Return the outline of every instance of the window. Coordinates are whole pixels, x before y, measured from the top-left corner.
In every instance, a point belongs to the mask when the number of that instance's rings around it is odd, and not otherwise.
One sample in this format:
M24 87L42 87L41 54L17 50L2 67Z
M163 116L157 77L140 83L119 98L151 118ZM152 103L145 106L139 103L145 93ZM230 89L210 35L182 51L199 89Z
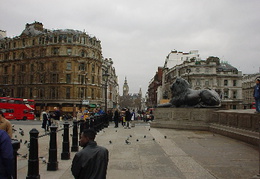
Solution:
M4 69L4 73L7 74L8 72L8 66L5 66Z
M52 66L52 70L55 71L57 71L57 68L58 66L56 62L53 62Z
M4 84L8 84L8 76L4 76L2 77L3 81L2 79L3 83Z
M72 69L72 65L71 62L67 62L66 69L67 70L71 70Z
M30 68L31 72L34 72L34 64L31 64Z
M15 76L12 76L12 80L11 78L12 82L13 85L15 82Z
M54 43L57 43L57 36L55 36L54 39Z
M21 72L25 72L26 68L25 64L21 64L20 66L20 70Z
M95 64L92 64L92 72L95 72Z
M85 57L85 53L86 54L84 50L82 50L81 53L81 57Z
M196 80L196 85L199 86L200 86L200 82L201 83L199 79Z
M71 83L71 74L66 74L66 83L69 83L67 84Z
M34 57L35 55L35 53L33 49L31 52L31 57Z
M71 48L67 48L67 55L71 55L72 53L72 49Z
M70 99L70 88L68 86L66 89L66 99Z
M58 95L57 90L57 88L53 87L50 89L50 98L53 99L57 99Z
M33 98L33 89L31 88L29 88L29 97L32 98Z
M233 99L236 99L237 97L237 91L233 91Z
M79 63L78 71L79 70L80 70L84 71L85 69L85 64L83 63Z
M39 91L39 97L42 98L46 95L44 95L44 92L45 94L44 89L40 88Z
M237 86L237 80L233 80L233 86Z
M91 98L94 99L94 89L91 89Z
M95 78L96 77L92 76L92 84L95 84Z
M22 39L22 45L25 46L25 39Z
M225 99L228 98L228 90L225 90L224 93L224 97Z
M58 81L58 74L52 74L51 77L51 82L53 83L57 83Z
M54 55L58 55L59 53L59 48L58 47L54 47L53 49L52 47L52 54Z
M81 84L86 84L85 77L85 75L78 75L78 82Z
M38 65L38 69L39 71L43 71L44 69L44 64L43 63L39 63Z
M72 37L70 35L68 38L68 43L72 43Z
M30 83L32 84L34 79L34 75L30 75Z
M228 80L224 80L224 86L228 86Z
M45 83L45 75L41 74L39 74L39 82L41 83Z

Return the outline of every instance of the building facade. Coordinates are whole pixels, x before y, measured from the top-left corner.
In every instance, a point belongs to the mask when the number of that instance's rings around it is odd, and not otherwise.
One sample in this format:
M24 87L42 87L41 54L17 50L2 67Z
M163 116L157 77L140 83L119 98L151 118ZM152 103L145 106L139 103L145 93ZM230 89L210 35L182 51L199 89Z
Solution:
M163 71L162 83L162 87L160 96L166 99L171 99L171 95L170 87L177 77L181 77L185 79L190 83L190 87L195 90L204 89L212 89L216 91L220 95L222 102L222 108L229 109L242 109L242 72L237 70L236 68L226 62L220 62L220 59L216 57L210 57L206 60L202 60L198 58L190 58L182 63L175 66L171 68L164 66Z
M81 31L68 29L62 30L51 30L43 28L43 24L39 22L35 22L31 24L27 24L21 35L13 38L4 37L0 39L0 88L1 96L5 96L35 99L36 103L36 112L39 113L41 109L47 109L52 111L54 106L59 107L61 111L75 115L78 108L96 107L101 106L103 96L102 95L102 56L101 41Z
M247 74L243 75L242 83L243 93L243 103L244 109L248 109L252 108L252 103L256 101L255 100L253 96L254 86L256 85L256 81L255 83L257 77L260 77L260 73L257 73L253 74Z
M108 77L106 82L104 78L103 81L103 87L104 85L108 88L103 88L103 95L104 97L106 92L107 94L107 110L111 110L117 108L118 108L119 102L119 91L118 76L116 75L116 71L114 67L113 66L113 62L111 58L105 58L103 62L103 72L107 72L109 76ZM105 107L105 98L102 98L102 105L104 109ZM103 74L104 76L104 73Z
M163 71L163 67L158 67L158 69L156 73L152 79L150 80L148 88L148 98L146 104L147 102L147 107L153 108L153 107L157 106L160 102L160 96L162 100L162 92L159 92L160 88L162 85L162 79Z

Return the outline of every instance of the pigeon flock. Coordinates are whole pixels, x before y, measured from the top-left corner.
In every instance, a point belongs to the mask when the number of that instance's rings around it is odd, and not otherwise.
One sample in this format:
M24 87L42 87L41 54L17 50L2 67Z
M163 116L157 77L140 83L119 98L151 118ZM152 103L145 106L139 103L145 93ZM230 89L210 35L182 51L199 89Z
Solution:
M20 148L17 153L17 156L21 158L22 159L28 159L29 150L30 146L30 142L29 139L24 139L26 138L24 134L25 134L24 130L22 128L16 129L14 124L13 123L12 128L14 136L14 140L16 140L20 142ZM26 151L28 151L24 154L20 154L19 151L22 147L23 148L26 147ZM45 164L47 163L45 157L39 157L40 160L41 158L42 163ZM19 138L21 139L18 139Z
M126 146L127 145L131 144L130 138L132 138L132 136L130 133L129 137L128 135L125 141ZM145 135L142 137L145 139L147 139L147 136ZM112 144L112 142L113 141L109 140L109 144ZM139 142L139 140L137 137L136 142ZM167 139L167 136L164 136L165 139ZM152 138L153 141L155 141L155 138ZM150 131L151 129L152 128L147 129ZM118 132L118 130L115 130L115 132Z

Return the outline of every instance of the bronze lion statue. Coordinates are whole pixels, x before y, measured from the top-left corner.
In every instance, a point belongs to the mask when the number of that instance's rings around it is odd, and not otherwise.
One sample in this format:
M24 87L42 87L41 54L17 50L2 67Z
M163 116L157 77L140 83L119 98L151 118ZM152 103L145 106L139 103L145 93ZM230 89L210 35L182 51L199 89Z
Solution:
M171 88L172 98L168 104L159 105L158 107L216 107L220 106L221 101L219 96L217 92L214 90L205 89L199 90L194 90L189 87L189 84L185 79L178 77L172 85Z

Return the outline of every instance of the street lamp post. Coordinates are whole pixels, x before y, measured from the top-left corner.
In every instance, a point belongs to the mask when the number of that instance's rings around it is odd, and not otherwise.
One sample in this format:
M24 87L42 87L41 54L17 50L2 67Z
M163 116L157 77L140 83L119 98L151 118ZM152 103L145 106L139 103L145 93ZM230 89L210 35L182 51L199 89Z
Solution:
M107 69L103 75L103 77L105 81L105 113L107 113L107 88L108 84L106 83L108 83L108 79L109 75Z

